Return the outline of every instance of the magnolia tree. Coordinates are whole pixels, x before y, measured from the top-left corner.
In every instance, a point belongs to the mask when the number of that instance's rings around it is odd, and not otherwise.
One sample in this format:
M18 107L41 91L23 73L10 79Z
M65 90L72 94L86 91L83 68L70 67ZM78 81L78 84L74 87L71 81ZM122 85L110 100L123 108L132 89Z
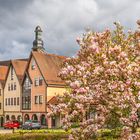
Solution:
M58 97L59 104L56 106L52 106L53 114L59 113L63 119L62 120L65 131L66 130L70 129L73 123L77 122L80 126L76 129L72 129L70 134L69 139L74 140L82 140L93 137L93 135L98 135L98 130L104 128L106 119L108 118L111 112L115 113L119 117L121 122L123 126L123 131L122 138L127 139L140 139L137 129L139 125L140 91L140 32L137 31L133 32L130 31L126 34L124 33L123 28L119 23L115 23L116 28L113 32L109 30L105 30L104 32L88 32L84 34L82 38L77 38L77 41L80 47L80 50L74 58L67 58L60 73L60 77L65 80L67 84L71 89L63 95Z

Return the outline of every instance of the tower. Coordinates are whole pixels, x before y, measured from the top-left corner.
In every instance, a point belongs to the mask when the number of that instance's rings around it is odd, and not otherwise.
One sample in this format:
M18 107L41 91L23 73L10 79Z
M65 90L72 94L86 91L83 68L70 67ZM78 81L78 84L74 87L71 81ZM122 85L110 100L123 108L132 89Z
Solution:
M42 33L41 27L39 26L38 25L35 29L35 40L33 41L33 45L32 50L35 51L45 52L45 48L43 46Z

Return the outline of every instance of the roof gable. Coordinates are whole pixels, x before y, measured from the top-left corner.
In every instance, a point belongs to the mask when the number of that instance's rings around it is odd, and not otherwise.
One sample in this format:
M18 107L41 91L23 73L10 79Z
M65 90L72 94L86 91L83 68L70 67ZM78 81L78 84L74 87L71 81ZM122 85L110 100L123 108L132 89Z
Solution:
M14 70L18 80L20 84L21 84L23 77L24 73L27 63L28 59L18 59L14 60L11 60L11 62L8 68L8 72L7 72L5 81L5 83L7 79L9 74L10 69L12 66Z
M62 56L60 56L52 54L43 53L37 52L32 52L34 58L39 68L41 73L45 80L48 85L65 85L65 83L62 79L58 77L58 74L61 68L61 66L66 57Z
M28 59L24 59L26 60L12 60L11 63L14 69L18 79L21 84L22 80L25 70L27 63Z
M3 88L4 86L6 77L8 70L8 66L0 66L0 81L2 85Z

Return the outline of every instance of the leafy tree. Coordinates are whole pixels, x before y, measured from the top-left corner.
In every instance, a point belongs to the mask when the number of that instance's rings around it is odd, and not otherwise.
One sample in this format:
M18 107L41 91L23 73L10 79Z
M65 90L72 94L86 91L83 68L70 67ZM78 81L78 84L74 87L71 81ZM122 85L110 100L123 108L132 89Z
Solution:
M53 113L60 113L63 119L64 130L68 130L75 121L81 126L77 129L72 129L69 139L74 140L84 140L92 137L97 135L99 129L105 128L105 123L107 119L110 115L110 113L117 115L120 120L123 127L122 138L127 139L140 139L139 133L136 131L139 124L138 111L140 107L140 32L136 31L135 32L129 31L126 35L122 26L118 23L114 23L116 27L115 31L106 30L103 32L94 32L90 31L84 34L82 38L77 38L77 41L80 47L80 50L74 58L67 58L62 69L60 73L60 77L65 80L67 84L71 90L62 96L58 98L59 102L57 106L52 106Z

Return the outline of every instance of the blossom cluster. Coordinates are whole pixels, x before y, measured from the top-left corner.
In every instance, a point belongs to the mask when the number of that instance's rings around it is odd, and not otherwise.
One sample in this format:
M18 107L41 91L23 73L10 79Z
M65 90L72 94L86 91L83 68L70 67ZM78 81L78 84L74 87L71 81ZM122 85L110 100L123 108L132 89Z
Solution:
M80 126L78 130L72 130L72 134L70 136L70 140L89 138L96 134L98 130L105 127L105 122L111 111L115 111L116 114L120 117L120 121L124 127L123 132L133 133L133 135L127 135L127 137L133 137L135 140L138 136L136 130L140 124L139 125L140 99L140 32L128 32L127 35L124 33L123 28L119 23L115 23L117 29L113 31L107 30L103 32L93 32L91 31L84 34L82 38L77 38L77 41L81 48L80 49L76 57L72 58L68 58L65 62L63 67L59 75L67 84L70 88L70 90L62 96L59 105L51 107L55 109L54 113L58 112L62 115L64 127L67 131L73 123L77 122Z

